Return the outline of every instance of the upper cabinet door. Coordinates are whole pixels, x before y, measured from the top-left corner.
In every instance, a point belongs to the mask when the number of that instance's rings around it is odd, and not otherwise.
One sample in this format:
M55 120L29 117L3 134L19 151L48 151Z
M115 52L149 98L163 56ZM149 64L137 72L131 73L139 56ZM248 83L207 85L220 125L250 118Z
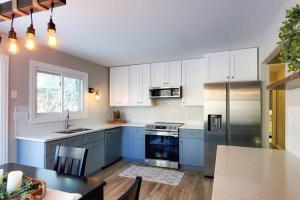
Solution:
M110 106L125 106L129 104L129 67L127 66L123 67L119 67L111 68L110 71Z
M203 106L203 101L204 83L206 82L207 72L207 67L208 63L207 58L201 58L203 59L183 60L182 63L182 77L183 95L182 102L184 106Z
M144 64L142 65L141 66L141 71L142 81L141 85L142 85L141 93L142 99L142 105L147 106L151 106L152 104L151 99L149 99L149 89L151 86L151 78L150 80L151 74L150 75L151 69L151 65L149 64Z
M125 106L129 104L129 66L124 66L126 67L121 67L120 72L120 78L122 81L121 89L122 93L122 97L121 100L122 98L121 105L124 106Z
M181 61L171 61L173 62L169 62L155 63L151 64L151 87L176 87L181 86L182 82L182 78L181 73L182 73L181 68Z
M161 87L166 86L167 83L166 78L166 63L164 62L160 63L155 63L151 64L151 87Z
M141 65L134 65L130 66L130 105L134 106L138 106L141 104L142 100L142 96L141 92L142 88L141 84L142 82L142 76L141 71L142 73Z
M149 98L150 78L150 64L145 64L141 65L134 65L130 66L130 106L149 106L151 105L151 101Z
M120 76L119 78L120 74L118 68L110 68L110 106L117 106L121 105L121 93L119 92L121 83Z
M182 65L181 61L173 61L171 62L167 62L166 65L166 85L172 87L177 87L182 85Z
M248 49L245 49L233 51L230 52L230 63L231 81L257 81L258 79L258 55L257 48L252 48Z
M230 80L230 60L229 51L225 51L227 52L220 52L207 54L209 66L209 73L208 82L225 82Z

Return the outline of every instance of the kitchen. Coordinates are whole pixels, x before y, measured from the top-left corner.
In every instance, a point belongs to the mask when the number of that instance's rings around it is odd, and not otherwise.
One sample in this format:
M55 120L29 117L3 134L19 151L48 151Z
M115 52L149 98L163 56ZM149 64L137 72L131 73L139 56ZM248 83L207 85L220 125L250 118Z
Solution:
M35 177L44 180L50 189L72 193L79 193L88 199L91 188L99 188L98 198L117 199L141 176L140 199L223 199L231 199L225 197L233 188L226 178L226 172L244 181L243 175L235 176L225 158L231 159L230 163L240 162L229 156L236 154L238 158L249 155L249 161L262 150L251 154L251 150L244 152L243 148L228 149L233 146L268 148L269 142L266 119L267 107L266 88L268 77L265 69L269 62L265 60L275 48L273 39L268 46L255 39L251 42L246 42L247 35L236 33L236 40L241 42L237 45L230 45L230 35L224 34L228 41L218 47L211 48L207 46L197 53L159 56L144 58L145 50L140 54L127 46L127 50L121 51L126 45L114 49L115 53L113 58L104 61L89 50L91 46L87 47L82 41L80 48L74 48L74 36L69 34L60 21L65 17L64 11L78 9L79 3L67 2L67 4L52 8L51 14L59 34L58 50L41 45L34 51L28 51L19 39L19 52L15 55L8 54L5 48L9 41L2 36L1 51L1 66L9 66L9 79L6 91L9 103L7 115L7 158L0 163L15 163L40 169L55 170L59 146L87 150L85 169L80 175L87 178L88 185L74 179L75 187L61 186L63 180L58 180L60 184L48 182L42 176ZM275 28L271 27L272 35L277 35L276 31L283 18L285 9L290 7L296 3L292 0L285 4L280 3L273 5L275 11L267 10L274 18L280 12ZM33 15L37 30L42 29L40 25L50 16L42 11ZM29 20L24 17L18 17L14 25L17 32L21 32ZM265 29L261 28L261 32L252 30L254 25L250 24L247 30L252 31L255 37L265 33ZM288 164L291 168L298 165L297 157L286 155L292 161ZM18 170L18 164L0 167L7 171ZM19 169L28 175L34 176L30 169L23 167ZM0 29L3 33L11 24L4 22ZM264 19L264 23L270 25L273 21L273 17ZM162 37L160 48L167 52L163 44L167 37ZM259 13L262 17L266 4L262 3ZM227 182L226 192L221 189L222 181ZM87 29L92 24L83 22L82 26ZM293 153L298 150L290 149L288 144L287 151ZM104 44L97 40L97 49ZM250 196L245 187L239 188ZM297 197L298 193L293 190L292 197ZM151 48L151 41L147 41L147 47ZM241 19L238 30L243 28ZM5 56L9 57L8 65L5 60ZM175 42L176 38L170 38L170 42ZM245 21L252 22L249 16ZM63 46L66 41L70 46ZM184 8L186 5L178 4ZM270 38L262 40L267 42ZM246 4L241 4L242 9ZM128 55L131 50L133 55ZM92 54L94 59L89 59ZM92 9L90 5L86 9Z

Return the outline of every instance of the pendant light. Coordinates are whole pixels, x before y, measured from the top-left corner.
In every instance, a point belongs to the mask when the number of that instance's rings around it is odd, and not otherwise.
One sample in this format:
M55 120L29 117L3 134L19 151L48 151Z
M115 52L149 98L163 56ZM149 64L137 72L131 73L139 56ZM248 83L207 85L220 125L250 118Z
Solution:
M15 32L13 27L14 17L14 13L12 16L11 26L11 30L10 30L8 35L9 35L8 37L9 41L9 45L8 52L14 55L17 54L18 50L17 37L16 32Z
M34 50L36 46L35 35L35 30L33 24L33 19L32 15L33 13L33 9L30 10L31 23L29 27L27 29L26 36L25 47L29 50Z
M54 23L53 22L52 17L53 13L54 3L51 3L51 13L50 20L48 24L48 45L53 48L56 47L57 43L56 32L56 27Z

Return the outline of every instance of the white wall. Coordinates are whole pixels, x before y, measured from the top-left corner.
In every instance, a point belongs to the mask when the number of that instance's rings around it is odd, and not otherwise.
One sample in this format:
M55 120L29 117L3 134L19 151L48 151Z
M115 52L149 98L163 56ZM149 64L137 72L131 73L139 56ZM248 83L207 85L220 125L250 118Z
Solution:
M160 100L156 100L156 105L152 107L129 107L119 108L122 114L128 121L137 122L150 122L150 123L162 121L163 122L180 122L194 124L203 124L203 107L186 107L182 106L181 99L162 99Z
M286 10L290 8L295 5L300 3L300 0L286 0L285 3L267 32L264 38L261 42L260 47L260 61L262 62L267 59L270 54L277 48L277 42L279 41L278 36L278 32L285 18ZM287 116L286 125L286 149L291 152L300 157L300 130L296 133L288 127L290 126L289 121L288 110L293 106L300 107L300 89L296 89L294 90L286 90L286 118ZM268 70L268 66L265 64L261 64L261 78L264 82L264 84L268 83L269 79ZM268 93L266 89L264 89L264 101L263 99L264 104L263 119L266 120L268 119ZM267 128L268 124L265 120L264 124L264 133L267 137ZM294 124L300 124L300 117L298 118L294 118ZM264 141L267 142L267 140Z

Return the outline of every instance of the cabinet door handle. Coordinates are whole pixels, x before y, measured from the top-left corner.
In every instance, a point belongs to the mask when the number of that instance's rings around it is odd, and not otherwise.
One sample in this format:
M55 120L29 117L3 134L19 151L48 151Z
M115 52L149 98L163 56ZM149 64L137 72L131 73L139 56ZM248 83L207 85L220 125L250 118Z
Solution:
M233 79L234 77L235 76L230 77Z
M230 77L228 76L225 78L230 79Z

